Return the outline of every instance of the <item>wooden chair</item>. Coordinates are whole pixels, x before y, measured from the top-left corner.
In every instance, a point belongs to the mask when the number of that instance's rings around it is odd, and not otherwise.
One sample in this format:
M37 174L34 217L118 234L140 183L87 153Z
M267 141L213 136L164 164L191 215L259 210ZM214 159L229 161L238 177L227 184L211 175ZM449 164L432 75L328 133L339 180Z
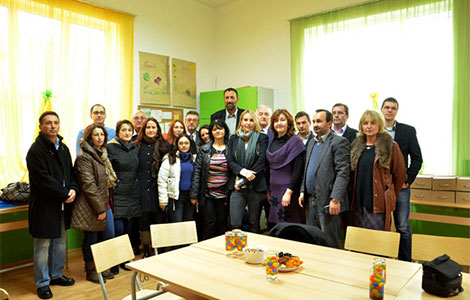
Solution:
M92 245L91 249L97 273L98 273L103 295L105 300L109 300L101 272L110 268L113 266L132 260L135 258L131 244L127 234ZM142 290L140 283L136 281L138 286L137 299L149 299L158 296L158 300L165 299L175 299L175 296L162 290ZM125 300L131 299L133 295L128 295Z
M195 221L185 221L187 222L182 222L162 224L154 224L150 226L152 247L155 248L184 245L189 244L198 243L197 234Z
M453 260L464 266L470 266L470 238L446 237L429 235L419 234L412 234L412 259L418 261L430 261L443 254L447 254Z
M0 289L0 300L9 300L10 298L8 293L5 289L1 288Z
M184 221L186 222L181 222L161 224L154 224L150 226L152 247L154 248L156 255L158 252L156 248L176 246L198 243L196 225L195 221ZM157 289L161 288L166 291L173 293L188 299L202 299L194 294L189 294L178 288L164 283L165 282L158 282Z
M348 226L347 229L344 247L345 249L360 252L394 258L398 257L400 234L396 232L383 231L367 229L350 226Z

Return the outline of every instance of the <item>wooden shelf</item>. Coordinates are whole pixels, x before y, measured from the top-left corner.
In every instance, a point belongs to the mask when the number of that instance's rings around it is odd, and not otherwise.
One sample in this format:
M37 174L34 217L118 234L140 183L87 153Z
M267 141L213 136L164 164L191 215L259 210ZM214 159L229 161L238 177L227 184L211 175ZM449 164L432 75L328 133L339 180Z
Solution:
M470 209L470 202L469 204L461 203L449 203L441 202L427 201L423 201L411 200L410 202L411 204L424 205L434 206L447 207L461 208Z

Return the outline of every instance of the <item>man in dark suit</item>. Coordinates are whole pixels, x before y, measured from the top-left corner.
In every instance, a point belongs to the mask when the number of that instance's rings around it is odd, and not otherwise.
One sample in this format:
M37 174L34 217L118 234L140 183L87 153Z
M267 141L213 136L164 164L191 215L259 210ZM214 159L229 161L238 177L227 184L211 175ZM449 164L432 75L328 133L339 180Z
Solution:
M337 103L332 107L333 121L333 125L332 130L333 134L337 135L342 136L349 140L351 144L356 137L359 131L350 127L346 124L349 117L349 109L347 105L342 103Z
M62 142L63 138L58 135L60 128L60 122L58 114L52 111L46 111L39 118L40 133L32 145L27 154L26 160L29 173L30 187L30 201L28 215L29 231L33 238L34 250L34 277L37 288L37 296L42 299L48 299L53 297L49 285L71 286L75 283L74 279L66 277L62 272L65 263L66 249L66 231L70 226L72 204L78 191L79 187L74 178L71 156L68 147Z
M394 219L396 228L400 235L399 260L411 261L411 233L409 224L410 204L410 186L415 179L420 169L423 162L420 147L418 142L415 128L406 124L396 122L395 118L398 112L399 104L395 98L387 98L382 102L381 110L385 119L385 129L399 146L404 158L407 169L407 179L403 185L402 189L397 197L396 207L394 213Z
M314 225L318 227L330 237L333 247L340 248L340 221L339 214L349 208L348 202L347 187L349 182L350 172L350 145L347 139L333 134L330 129L332 124L333 117L330 111L321 109L316 111L313 118L313 128L316 135L307 145L306 161L303 181L301 187L301 193L299 199L299 205L302 207L305 201L307 216L307 225Z
M187 132L186 132L193 142L194 142L197 147L199 147L199 136L198 131L197 129L200 123L200 119L199 114L197 111L188 111L186 114L185 121L185 125Z
M239 123L240 115L243 113L244 109L237 107L239 99L237 90L233 88L227 88L224 92L225 109L218 111L211 115L211 122L217 119L224 120L228 127L230 131L230 135L234 135L237 128Z

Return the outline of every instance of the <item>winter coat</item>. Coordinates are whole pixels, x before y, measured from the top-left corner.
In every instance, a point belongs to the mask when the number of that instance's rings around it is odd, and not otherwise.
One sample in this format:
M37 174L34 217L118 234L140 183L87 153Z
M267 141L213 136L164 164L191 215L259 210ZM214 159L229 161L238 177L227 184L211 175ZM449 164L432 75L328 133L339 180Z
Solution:
M74 202L72 212L72 220L71 227L77 229L85 231L104 231L107 220L97 220L98 215L107 210L107 194L108 196L107 179L105 165L97 151L86 141L82 139L80 144L82 151L79 152L74 165L76 177L81 187L81 191Z
M144 142L142 142L139 147L138 157L139 159L137 174L139 185L139 189L141 201L142 212L157 212L157 210L160 210L159 204L158 189L157 178L152 178L152 165L154 160L153 158L155 143L151 144L147 144ZM164 156L168 149L168 144L165 143L165 145L161 145L160 157Z
M395 211L396 199L407 177L406 173L406 169L403 156L397 143L392 140L391 136L387 133L383 133L378 135L375 145L375 157L373 167L373 213L385 213L386 220L385 225L385 230L389 230L390 226L389 218L391 212ZM360 156L366 147L366 136L360 136L355 139L351 145L351 170L355 171L354 178L352 209L355 205L355 199L357 175L357 168Z
M65 229L70 228L70 217L72 204L64 203L69 197L68 193L71 188L78 193L79 187L75 180L73 172L71 156L68 147L62 143L62 137L58 135L59 143L59 147L57 151L54 144L44 134L40 133L30 148L27 154L26 160L29 173L30 189L30 201L28 215L29 231L33 238L39 238L46 239L59 238L61 235L61 219L64 218Z
M108 157L111 162L117 177L116 185L113 190L114 208L114 218L132 218L141 216L141 207L139 190L137 177L138 159L138 148L132 143L127 144L117 137L116 137L107 144Z
M159 201L160 205L168 205L168 197L177 200L179 197L179 192L181 169L179 151L176 154L176 161L174 164L170 164L169 159L169 154L166 154L163 158L162 164L159 171L158 180L158 189ZM196 154L193 154L193 162L196 157Z
M207 188L207 183L209 168L210 167L211 153L212 142L202 145L199 150L194 164L194 172L192 177L192 181L190 195L190 199L197 199L200 205L202 206L205 204L205 200ZM228 147L226 147L226 154L228 151ZM227 172L230 173L229 169ZM227 177L229 177L229 173Z

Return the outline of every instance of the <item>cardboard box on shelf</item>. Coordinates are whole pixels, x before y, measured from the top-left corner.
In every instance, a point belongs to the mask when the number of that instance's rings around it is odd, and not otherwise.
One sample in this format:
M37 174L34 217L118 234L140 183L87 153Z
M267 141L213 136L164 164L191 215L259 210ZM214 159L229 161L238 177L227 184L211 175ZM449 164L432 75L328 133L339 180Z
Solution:
M456 189L458 191L465 191L470 192L470 177L459 177L457 178Z
M432 186L432 175L418 175L415 179L413 183L411 184L411 188L416 189L424 189L431 190Z
M435 191L455 191L456 189L456 185L457 181L456 177L448 176L436 176L432 178L432 190Z
M431 201L445 203L455 203L455 191L432 191L432 194Z

